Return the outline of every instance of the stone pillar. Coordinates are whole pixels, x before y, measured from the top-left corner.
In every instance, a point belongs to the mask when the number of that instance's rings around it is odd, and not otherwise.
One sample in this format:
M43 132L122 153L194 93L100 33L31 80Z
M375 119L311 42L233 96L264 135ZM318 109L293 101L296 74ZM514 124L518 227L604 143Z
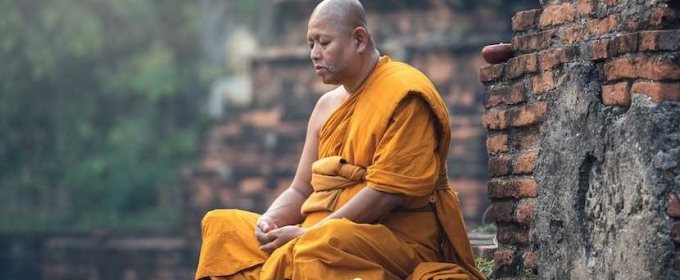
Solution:
M480 68L480 78L485 85L486 109L482 119L488 133L489 172L492 178L488 184L489 196L492 200L492 215L498 224L499 248L495 254L494 275L499 278L537 277L541 279L676 279L680 276L680 203L677 195L680 184L680 38L678 1L655 1L576 0L572 1L542 1L543 8L519 12L511 20L516 35L511 42L515 56L506 62Z

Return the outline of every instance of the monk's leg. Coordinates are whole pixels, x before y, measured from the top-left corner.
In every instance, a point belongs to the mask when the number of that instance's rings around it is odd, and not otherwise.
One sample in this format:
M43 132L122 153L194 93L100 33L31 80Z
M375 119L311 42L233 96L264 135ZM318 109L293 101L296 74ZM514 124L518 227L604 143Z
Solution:
M357 224L345 219L329 220L319 227L313 228L297 240L297 244L294 246L292 271L293 279L318 279L320 274L326 279L352 279L356 278L367 279L405 279L419 263L423 261L422 253L424 248L416 249L419 245L411 244L399 238L390 230L386 226L378 224ZM436 252L426 252L426 254L436 256Z
M267 255L259 249L259 244L254 235L256 222L260 215L251 212L221 209L208 212L204 217L201 223L202 227L202 244L195 279L208 279L212 276L234 276L226 279L258 279L261 265L267 259Z

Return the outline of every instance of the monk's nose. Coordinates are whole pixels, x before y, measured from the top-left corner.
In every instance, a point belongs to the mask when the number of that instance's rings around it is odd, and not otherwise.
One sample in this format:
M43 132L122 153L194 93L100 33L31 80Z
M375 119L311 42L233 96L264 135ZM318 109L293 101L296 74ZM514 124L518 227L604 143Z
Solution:
M313 62L320 60L320 53L319 48L317 44L314 44L310 51L310 57Z

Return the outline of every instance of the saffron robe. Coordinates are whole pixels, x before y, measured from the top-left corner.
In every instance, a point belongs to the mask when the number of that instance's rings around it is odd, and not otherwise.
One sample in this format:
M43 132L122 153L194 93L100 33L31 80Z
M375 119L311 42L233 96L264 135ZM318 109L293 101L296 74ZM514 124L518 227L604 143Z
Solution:
M434 211L394 211L375 224L357 224L345 219L330 220L277 249L269 256L258 249L259 245L253 233L259 215L237 210L217 210L209 212L202 221L203 241L196 278L211 276L225 276L229 279L346 279L439 279L437 274L452 279L483 279L482 275L476 270L456 194L447 187L446 158L448 152L450 136L448 113L444 103L432 84L422 73L405 64L391 61L390 57L382 56L376 67L363 84L334 111L319 132L318 160L312 167L314 192L303 205L301 211L306 217L301 227L311 227L346 203L364 187L370 187L379 191L404 195L408 198L399 209L420 209L434 202ZM348 176L347 171L347 167L353 168Z

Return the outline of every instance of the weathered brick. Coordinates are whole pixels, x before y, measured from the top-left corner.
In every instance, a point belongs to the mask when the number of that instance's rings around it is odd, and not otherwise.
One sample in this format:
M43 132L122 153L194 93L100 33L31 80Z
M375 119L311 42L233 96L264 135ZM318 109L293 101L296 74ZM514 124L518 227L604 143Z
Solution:
M488 98L485 105L486 108L490 108L495 107L502 104L509 104L507 105L516 104L521 102L525 100L524 91L524 86L522 82L518 82L510 88L504 87L499 88L490 90Z
M528 178L530 179L513 179L509 180L505 179L501 179L491 180L487 185L487 190L490 198L494 199L503 198L532 198L537 196L537 185L534 179Z
M607 6L611 7L615 6L621 3L620 2L619 0L605 0L603 1Z
M537 102L532 104L527 105L517 108L513 108L507 111L506 121L508 126L517 127L529 126L538 123L543 120L548 105L544 102Z
M534 269L538 268L537 263L538 259L538 255L536 251L526 251L523 255L523 260L524 268L533 269Z
M587 23L587 29L590 35L600 36L601 35L613 32L618 30L618 25L619 23L617 15L612 15L606 18L597 20L592 20Z
M680 243L680 220L674 220L670 222L670 229L671 233L670 235L672 240L676 243Z
M671 192L668 196L668 206L666 212L670 217L676 218L680 218L680 200L677 195L673 192Z
M508 150L508 135L506 134L495 134L493 135L489 135L486 141L487 150L489 154L496 154L502 152L507 152Z
M578 1L576 5L576 10L578 14L578 15L585 16L593 15L596 9L596 1L594 0L578 0Z
M668 83L646 82L637 82L633 84L631 91L632 94L643 94L650 97L653 101L658 103L665 101L680 101L680 84L676 83Z
M600 40L596 40L589 43L590 51L590 59L593 60L599 60L609 58L609 54L608 47L610 41L607 39L604 39Z
M589 33L587 28L586 28L582 26L570 26L568 27L563 29L562 32L561 36L560 36L563 42L567 44L573 44L577 42L585 40L585 38L587 38Z
M505 67L505 64L494 64L492 65L485 66L481 68L480 67L479 76L481 81L484 82L489 82L496 81L500 80L503 76Z
M488 161L488 167L490 177L495 177L507 175L510 173L510 169L512 158L508 156L500 156L496 157L490 157Z
M541 133L537 130L533 130L531 131L526 131L518 133L512 135L511 139L513 140L514 144L514 148L521 151L533 149L538 142Z
M525 245L529 244L529 230L512 226L499 226L496 236L498 241L500 244L515 245Z
M553 29L545 31L539 33L526 35L518 36L513 37L511 43L513 51L518 52L525 53L539 51L548 48L552 43L552 39L556 34L558 30Z
M515 203L513 202L495 202L491 204L490 212L490 216L494 221L499 222L512 222Z
M513 249L500 249L495 252L494 257L494 266L495 270L500 269L498 268L506 266L510 266L513 264L515 256L515 250Z
M506 87L502 87L500 88L489 89L488 91L489 93L488 98L485 103L485 108L490 108L495 107L501 104L503 104L503 96L508 95L510 91L511 90Z
M541 9L532 9L534 10L521 11L516 14L512 18L512 29L515 31L524 31L534 29L536 26L536 18L541 14Z
M552 5L545 8L540 17L539 23L539 27L543 28L573 21L575 17L576 11L575 7L570 3L565 3L557 5Z
M529 153L521 154L517 156L515 164L512 169L514 174L529 174L534 172L535 162L537 158L537 152L531 152Z
M537 71L538 59L537 53L530 53L532 54L521 55L510 59L507 64L508 69L507 74L508 78L513 79L523 75L526 73L532 73Z
M676 22L677 17L676 12L672 9L663 7L652 8L652 12L650 20L650 25L655 26L662 26L669 25Z
M674 51L680 49L680 30L674 30L645 31L640 33L640 45L639 47L640 51Z
M533 210L535 206L535 202L534 199L529 199L517 205L516 215L516 219L519 224L527 226L531 224L533 220Z
M545 71L540 74L533 77L532 78L533 94L540 95L546 93L556 87L557 83L555 79L553 71Z
M611 56L617 56L623 54L629 53L636 52L638 48L638 33L630 33L628 34L620 35L613 38L610 45L611 49Z
M487 129L494 130L504 129L507 128L506 119L506 110L494 110L493 111L489 111L485 113L482 117L482 123Z
M680 80L680 64L675 61L672 58L662 57L653 58L633 57L631 58L621 58L610 61L604 64L604 73L607 80L610 81L625 78L629 78L633 79L638 78L643 78L653 80Z
M629 106L631 101L631 97L628 85L628 82L622 82L614 84L602 86L602 100L605 105L622 106Z
M569 62L573 57L573 53L575 50L566 46L565 48L556 48L543 51L539 53L540 59L540 66L542 70L548 70L553 68L563 63Z

